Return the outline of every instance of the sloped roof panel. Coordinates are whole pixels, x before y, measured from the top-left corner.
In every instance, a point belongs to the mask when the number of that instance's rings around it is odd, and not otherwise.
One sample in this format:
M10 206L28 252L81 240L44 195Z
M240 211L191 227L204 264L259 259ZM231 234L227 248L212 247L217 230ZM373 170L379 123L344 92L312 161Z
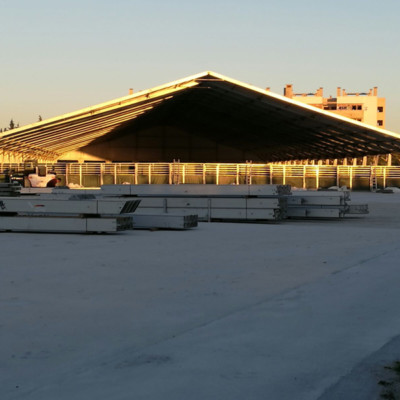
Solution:
M213 72L203 72L183 79L61 116L18 128L4 134L0 138L0 148L4 151L14 151L37 157L56 158L61 154L71 150L77 150L104 136L116 131L125 125L140 121L145 115L147 120L168 117L168 121L184 126L197 132L200 125L202 134L220 143L255 152L263 161L271 161L306 158L338 158L371 154L381 154L400 151L400 134L373 127L296 101L232 79Z

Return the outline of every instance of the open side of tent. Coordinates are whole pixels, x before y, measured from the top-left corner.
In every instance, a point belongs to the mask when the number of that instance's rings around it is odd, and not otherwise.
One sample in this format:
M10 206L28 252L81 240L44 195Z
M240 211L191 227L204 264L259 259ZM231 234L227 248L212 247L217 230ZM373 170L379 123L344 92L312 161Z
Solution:
M66 154L79 151L95 159L114 161L170 161L174 159L189 162L242 162L248 160L267 162L301 159L317 159L355 157L367 155L385 154L400 151L400 135L337 115L235 80L213 72L208 71L144 91L16 129L0 136L0 148L3 152L14 152L26 158L56 160Z

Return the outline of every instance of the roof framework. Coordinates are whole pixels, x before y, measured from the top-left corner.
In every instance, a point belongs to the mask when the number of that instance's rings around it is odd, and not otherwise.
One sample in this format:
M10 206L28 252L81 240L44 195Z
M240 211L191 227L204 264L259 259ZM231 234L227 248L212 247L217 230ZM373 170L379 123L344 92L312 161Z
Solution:
M243 83L213 72L204 72L181 80L57 117L19 128L0 136L0 149L4 152L13 152L35 158L56 159L62 154L72 150L78 150L108 135L116 135L127 127L131 130L139 129L147 126L167 124L176 126L220 144L240 149L253 154L261 161L279 161L297 159L339 158L388 153L400 151L400 135L395 133L358 122Z

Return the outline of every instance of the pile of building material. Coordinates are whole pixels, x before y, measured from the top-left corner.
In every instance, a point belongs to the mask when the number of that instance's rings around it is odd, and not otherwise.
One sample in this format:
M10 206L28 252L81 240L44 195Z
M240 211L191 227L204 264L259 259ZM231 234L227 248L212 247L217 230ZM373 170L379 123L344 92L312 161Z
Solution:
M368 205L350 205L350 192L346 190L340 191L291 191L290 185L204 185L186 184L184 185L108 185L102 186L102 195L133 196L141 200L139 212L148 212L170 214L197 214L200 221L226 220L249 221L275 221L290 218L340 218L350 214L368 214Z
M358 205L354 205L350 204L350 191L294 191L291 196L287 196L287 218L341 218L346 215L355 214L368 214L368 207L366 204Z
M18 183L14 182L12 183L0 183L0 196L14 197L19 196L20 196L21 189L21 185Z
M76 232L112 232L128 229L189 229L197 226L197 221L278 221L290 218L304 219L315 218L341 218L350 214L368 214L368 205L350 205L350 192L346 190L334 191L292 191L289 185L184 185L105 185L98 191L59 189L35 196L31 193L20 197L0 197L0 230ZM133 214L137 207L139 212Z
M139 212L172 214L197 215L199 221L231 220L250 221L256 220L269 221L274 221L286 218L286 196L290 194L290 186L286 185L189 185L108 185L102 186L102 195L134 196L141 200Z
M81 198L74 196L68 199L48 198L43 198L37 197L0 197L0 230L7 231L42 232L89 232L93 233L98 232L110 233L129 229L133 229L132 213L136 210L141 200Z

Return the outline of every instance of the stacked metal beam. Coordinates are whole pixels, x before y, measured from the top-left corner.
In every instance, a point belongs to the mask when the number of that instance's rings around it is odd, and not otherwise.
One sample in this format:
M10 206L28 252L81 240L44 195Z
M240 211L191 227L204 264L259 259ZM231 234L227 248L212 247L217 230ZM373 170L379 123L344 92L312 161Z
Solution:
M0 198L0 230L34 232L113 232L130 229L177 229L182 230L196 227L198 222L198 215L149 214L133 215L141 201L136 198L134 200L120 197L97 198L94 194L78 193L70 195L70 191L57 191L53 194L42 194L38 196L24 196L20 198Z
M291 191L289 185L190 185L108 185L102 186L102 195L134 196L141 200L139 211L175 214L179 213L188 214L197 214L200 221L225 220L231 220L250 221L254 220L269 221L281 220L287 218L340 218L350 214L368 214L368 205L350 205L350 191Z
M95 195L90 191L54 190L52 194L44 194L37 196L6 197L0 198L0 230L84 232L110 232L127 229L187 229L197 226L197 221L277 221L289 218L341 218L348 214L368 214L368 205L350 205L350 193L346 191L291 191L289 185L106 185ZM140 204L139 215L132 214Z
M134 212L139 205L140 201L136 199L132 200L122 199L98 199L94 198L88 199L79 199L72 197L68 199L60 199L56 197L52 198L43 198L39 196L37 197L4 198L0 199L0 214L5 213L16 213L19 215L29 215L33 216L38 215L67 216L89 216L93 217L101 215L116 215Z
M93 218L58 216L22 216L0 216L0 230L14 232L48 232L71 233L110 233L133 229L132 218L128 216L102 217Z
M10 197L20 196L21 189L21 185L18 183L14 182L12 183L0 183L0 196L12 196Z
M135 211L141 201L137 200L115 199L72 199L42 198L38 197L23 197L19 198L5 197L0 198L0 230L7 231L42 232L115 232L134 228L131 214Z
M222 220L227 219L252 220L256 219L269 220L275 220L282 219L282 211L281 200L278 198L249 198L213 197L198 197L194 196L174 197L163 197L140 196L141 204L140 211L153 212L159 212L192 215L197 213L199 221Z
M101 192L103 195L122 196L199 196L260 196L265 197L278 196L282 196L291 194L291 185L238 185L192 184L172 185L164 184L150 185L146 184L142 185L124 185L101 185Z
M273 221L280 220L286 217L286 202L285 195L290 194L290 186L286 185L107 185L102 187L103 195L135 196L141 200L139 211L158 213L198 215L198 221L225 220L236 220L247 221L258 220Z
M368 207L366 204L358 205L349 204L350 200L350 191L319 191L315 192L311 191L294 191L291 196L287 196L287 218L340 218L350 214L368 214Z

